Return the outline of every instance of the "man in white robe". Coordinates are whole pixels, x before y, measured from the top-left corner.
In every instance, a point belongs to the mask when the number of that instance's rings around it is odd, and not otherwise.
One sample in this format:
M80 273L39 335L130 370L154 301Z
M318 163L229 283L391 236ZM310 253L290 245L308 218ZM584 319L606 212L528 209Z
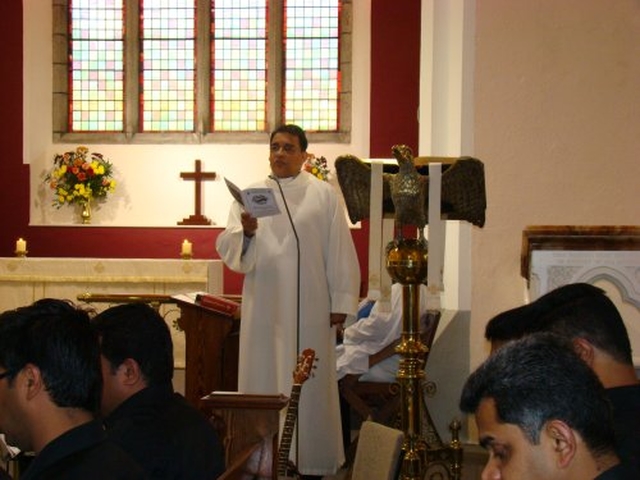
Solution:
M342 344L336 347L338 380L348 374L362 374L360 379L364 381L391 382L395 380L400 358L400 356L396 354L369 368L369 356L379 351L399 338L402 331L403 304L402 299L402 284L396 283L391 286L391 295L390 308L383 308L381 302L376 301L368 314L360 318L344 330ZM427 310L427 291L425 285L420 285L419 306L418 315L422 316ZM364 308L369 300L365 300L360 304L359 309Z
M344 211L332 186L301 170L306 158L307 141L304 132L298 126L286 125L272 133L270 141L270 161L272 176L252 186L273 188L281 214L257 219L246 213L237 201L232 204L226 229L218 236L216 244L219 255L228 267L244 275L239 363L239 392L261 394L291 393L293 373L299 352L308 348L315 349L317 359L313 376L303 384L298 413L298 441L294 438L292 448L292 459L302 474L321 476L335 473L344 462L335 360L336 328L341 328L347 316L356 314L360 282L359 264Z

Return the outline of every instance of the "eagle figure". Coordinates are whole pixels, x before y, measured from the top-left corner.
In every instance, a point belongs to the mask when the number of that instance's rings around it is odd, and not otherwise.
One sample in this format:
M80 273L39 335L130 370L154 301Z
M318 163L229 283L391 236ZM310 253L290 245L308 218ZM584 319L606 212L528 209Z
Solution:
M394 206L396 223L399 231L402 231L402 227L406 225L414 225L420 230L420 238L422 238L424 228L427 223L425 194L428 187L428 183L427 179L419 174L414 165L414 161L412 151L408 146L402 145L396 145L392 147L392 152L397 161L399 168L398 173L392 176L390 180L390 191L392 202Z
M414 225L422 230L428 222L426 212L428 212L429 186L425 157L414 158L409 147L402 145L397 145L392 148L392 152L398 163L397 173L388 173L388 165L384 165L383 182L383 213L395 215L396 222L400 225ZM434 160L442 163L441 208L442 219L455 220L464 220L483 228L485 221L486 202L484 166L480 160L470 157L461 157L456 159L435 158ZM344 197L350 219L354 223L369 217L371 174L371 165L352 155L347 154L336 158L335 165L338 181Z

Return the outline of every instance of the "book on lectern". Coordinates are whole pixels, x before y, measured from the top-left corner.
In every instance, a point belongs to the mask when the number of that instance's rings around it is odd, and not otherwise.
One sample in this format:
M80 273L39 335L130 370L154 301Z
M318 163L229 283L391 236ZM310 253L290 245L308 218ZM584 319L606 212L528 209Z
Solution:
M200 292L195 294L195 302L201 306L225 315L227 315L238 319L240 312L240 303L225 297L204 292Z
M245 209L248 213L257 218L262 217L275 215L281 213L276 202L274 193L272 188L264 187L248 188L243 190L225 177L225 182L231 194Z

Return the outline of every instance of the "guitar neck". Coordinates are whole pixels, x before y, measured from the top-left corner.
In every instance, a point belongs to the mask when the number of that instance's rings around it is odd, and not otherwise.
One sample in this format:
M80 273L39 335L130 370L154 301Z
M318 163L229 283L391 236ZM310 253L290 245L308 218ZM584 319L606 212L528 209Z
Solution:
M282 433L278 454L278 476L286 476L287 472L288 461L292 440L293 433L298 414L298 407L301 389L301 384L293 384Z

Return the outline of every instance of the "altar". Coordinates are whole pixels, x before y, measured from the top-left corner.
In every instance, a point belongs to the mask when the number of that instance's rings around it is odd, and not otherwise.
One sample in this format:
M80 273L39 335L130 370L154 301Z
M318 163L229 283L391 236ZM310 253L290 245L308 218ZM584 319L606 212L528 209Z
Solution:
M0 310L3 311L30 304L39 299L48 297L66 299L76 302L77 296L84 293L101 294L150 294L170 296L188 292L205 291L212 293L222 293L223 283L223 269L221 260L138 259L59 258L0 257ZM180 313L175 305L163 305L160 310L171 329L174 345L175 366L180 369L185 367L185 344L184 333L176 326ZM99 311L110 305L95 303L90 306Z

